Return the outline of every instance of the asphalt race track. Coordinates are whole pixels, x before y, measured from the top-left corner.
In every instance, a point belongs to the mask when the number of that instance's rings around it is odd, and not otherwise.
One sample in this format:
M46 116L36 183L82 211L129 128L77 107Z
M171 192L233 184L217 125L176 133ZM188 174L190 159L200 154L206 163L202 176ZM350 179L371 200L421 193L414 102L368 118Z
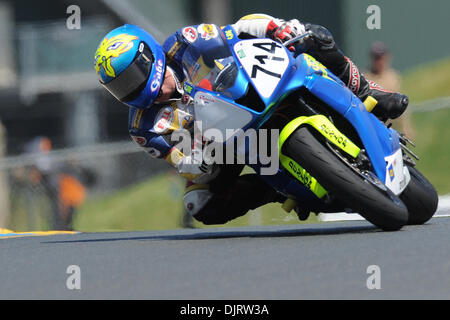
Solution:
M409 226L398 232L382 232L365 222L347 222L310 225L204 229L165 231L62 235L0 239L0 299L290 299L450 299L450 218L436 218L423 226ZM66 288L67 268L71 265L79 265L81 290L70 290ZM368 277L367 268L371 265L377 265L380 269L381 289L369 290L366 285Z

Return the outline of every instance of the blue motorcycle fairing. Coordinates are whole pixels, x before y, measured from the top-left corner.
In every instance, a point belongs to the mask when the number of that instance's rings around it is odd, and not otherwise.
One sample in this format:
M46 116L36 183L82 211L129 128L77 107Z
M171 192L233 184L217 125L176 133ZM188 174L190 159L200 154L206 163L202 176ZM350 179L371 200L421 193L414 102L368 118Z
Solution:
M341 80L328 69L324 70L316 70L308 64L305 54L301 54L295 58L289 53L290 62L290 66L286 71L273 94L268 98L260 97L267 107L261 114L260 118L255 117L255 128L261 127L272 115L276 111L276 106L282 98L304 86L313 94L318 98L341 114L352 123L361 139L374 168L375 173L384 184L387 178L386 173L386 164L385 157L390 156L400 149L398 134L394 130L386 128L375 116L367 111L363 103L345 86ZM232 47L241 40L235 35L232 40L228 39L228 44ZM239 73L243 73L248 82L252 82L250 76L241 68ZM234 33L233 28L228 27L223 29L225 34L229 29ZM239 60L233 50L231 50L237 62ZM258 112L250 110L256 116Z
M252 120L243 130L253 127L257 129L268 120L275 111L277 106L284 97L301 88L305 87L318 98L344 116L355 128L362 141L373 166L375 173L382 182L386 183L386 163L385 158L392 155L400 148L398 134L394 130L386 128L375 116L366 111L364 104L333 74L326 68L318 70L310 65L307 55L302 54L295 57L292 53L288 53L289 65L270 98L265 98L258 92L266 107L263 111L259 112L238 104L234 101L244 96L252 80L240 63L239 59L233 49L234 45L242 40L238 38L231 26L227 26L220 31L220 37L226 45L227 42L238 69L236 80L233 85L223 92L214 92L189 84L189 93L192 97L199 91L205 92L234 105L237 108L241 108L252 114ZM271 176L263 176L265 180L281 192L303 198L316 197L313 193L296 180L279 170L278 174ZM258 165L253 166L257 171Z
M348 88L344 88L336 83L318 75L313 75L306 84L306 88L318 98L328 105L332 107L350 121L356 130L362 141L374 168L376 174L384 184L386 181L386 166L385 157L389 156L395 153L400 147L397 133L393 130L388 129L372 114L367 111L364 104Z

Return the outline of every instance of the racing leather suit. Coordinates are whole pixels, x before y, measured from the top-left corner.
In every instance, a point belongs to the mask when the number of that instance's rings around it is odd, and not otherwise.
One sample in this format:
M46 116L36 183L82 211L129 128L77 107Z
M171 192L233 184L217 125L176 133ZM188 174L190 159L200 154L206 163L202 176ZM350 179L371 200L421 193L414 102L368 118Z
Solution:
M177 87L170 100L163 103L156 103L147 109L130 108L129 119L129 132L133 140L146 150L152 157L164 159L174 166L188 181L184 198L185 208L195 219L207 224L223 224L245 214L251 210L271 202L283 202L286 198L264 182L255 174L240 175L244 165L225 165L213 167L185 165L187 157L174 147L176 142L171 141L171 134L178 129L190 129L194 121L192 100L183 94L183 83L185 79L182 62L183 53L192 45L206 45L210 39L220 36L220 27L208 23L180 29L168 38L163 45L166 55L167 67L173 72ZM311 30L314 36L304 43L306 51L326 66L344 81L351 90L361 98L365 99L373 91L374 85L365 80L351 60L344 56L336 45L330 32L323 27L309 24L303 25L296 20L286 21L261 14L253 14L242 18L232 26L239 38L270 38L281 41L302 33L306 30Z

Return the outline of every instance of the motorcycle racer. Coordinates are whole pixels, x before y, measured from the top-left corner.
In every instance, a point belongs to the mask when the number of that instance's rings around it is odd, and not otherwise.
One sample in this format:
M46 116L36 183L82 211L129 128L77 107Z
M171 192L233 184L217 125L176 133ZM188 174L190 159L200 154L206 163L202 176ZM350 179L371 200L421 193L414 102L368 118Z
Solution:
M192 164L191 156L186 156L177 149L171 139L171 134L178 129L191 129L193 122L192 101L184 93L185 67L182 62L182 58L191 46L195 46L203 52L202 57L191 57L195 60L202 58L207 59L214 49L214 39L220 36L221 28L212 24L201 24L196 26L189 26L179 30L169 37L161 47L147 32L136 26L126 25L110 32L102 41L95 55L95 66L102 85L119 100L130 107L129 120L129 132L133 140L155 158L164 159L173 165L188 181L186 192L184 198L186 210L196 219L206 224L222 224L245 214L250 210L271 202L283 202L286 198L264 182L255 174L240 175L244 165L208 165L204 163ZM326 28L312 24L303 24L295 19L287 21L262 14L253 14L242 18L232 26L239 38L268 38L283 43L309 30L310 36L302 42L303 50L325 65L336 75L363 101L370 95L379 102L372 112L382 120L398 118L408 106L408 98L398 93L390 92L367 80L359 71L355 64L340 51L331 34ZM295 209L301 219L307 219L310 210L304 207ZM294 46L288 50L295 51Z

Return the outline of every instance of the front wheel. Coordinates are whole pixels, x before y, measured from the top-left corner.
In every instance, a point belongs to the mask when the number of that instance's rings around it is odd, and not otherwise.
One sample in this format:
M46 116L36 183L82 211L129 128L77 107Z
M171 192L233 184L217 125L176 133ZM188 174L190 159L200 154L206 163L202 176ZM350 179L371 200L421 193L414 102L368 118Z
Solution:
M433 186L418 170L413 167L408 167L411 177L411 181L400 196L401 199L407 207L409 212L409 216L408 225L420 225L425 223L432 218L436 211L438 206L438 194Z
M299 164L310 174L317 179L320 184L333 195L343 202L346 206L359 213L367 220L376 226L386 231L393 231L401 229L408 221L408 210L399 198L392 194L389 190L385 192L366 180L352 169L322 144L311 132L311 128L304 126L295 131L284 144L282 152L291 158Z

